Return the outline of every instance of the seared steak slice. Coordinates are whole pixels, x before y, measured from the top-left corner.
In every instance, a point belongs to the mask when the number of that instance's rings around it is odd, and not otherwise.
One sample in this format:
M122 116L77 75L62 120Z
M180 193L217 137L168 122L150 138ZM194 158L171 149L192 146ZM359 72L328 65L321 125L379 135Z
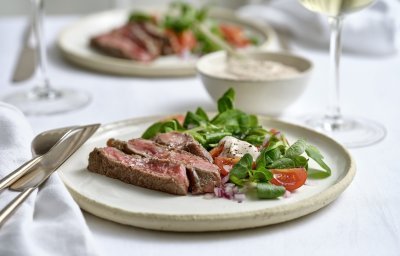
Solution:
M128 155L118 149L111 147L107 147L103 148L96 148L89 154L89 163L87 169L90 171L123 181L123 182L151 189L178 195L186 195L188 191L188 187L189 183L186 174L185 167L181 164L169 161L152 158L144 158L133 155Z
M202 158L185 151L179 150L172 150L164 146L158 144L153 141L142 139L132 139L127 142L110 139L107 143L108 146L115 147L129 154L137 154L145 157L168 160L177 163L183 164L186 168L190 184L189 189L193 194L199 194L213 192L214 187L220 186L221 180L218 167L215 165Z
M198 142L190 135L185 133L177 132L170 132L166 133L161 133L152 139L157 143L168 146L169 148L180 149L201 157L209 161L210 162L214 162L209 152Z
M146 50L149 54L155 58L161 55L161 43L146 32L142 26L141 23L135 22L137 23L130 23L124 26L127 28L124 31L125 35L132 40L142 48Z
M90 45L94 48L108 55L116 57L135 60L142 61L149 61L153 60L156 56L149 53L136 42L127 36L127 30L130 30L125 25L124 27L116 29L108 33L103 34L93 37L90 42Z
M159 27L154 24L150 22L143 22L145 23L141 23L142 28L151 36L158 41L161 47L161 54L164 55L169 55L174 53L174 52L170 43L170 41L166 34L164 30L160 29Z

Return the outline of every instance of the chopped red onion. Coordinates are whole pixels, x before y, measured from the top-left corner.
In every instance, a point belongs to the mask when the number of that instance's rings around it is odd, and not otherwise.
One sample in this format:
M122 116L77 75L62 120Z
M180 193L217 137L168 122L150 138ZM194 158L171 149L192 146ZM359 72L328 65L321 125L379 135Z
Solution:
M284 198L289 198L291 196L291 192L287 190L286 189L284 196Z
M234 200L238 201L240 203L244 201L246 197L245 194L241 193L238 193L234 195Z
M225 186L226 187L232 188L235 187L235 184L231 183L226 183Z
M223 192L222 188L216 187L215 189L214 187L214 192L215 196L219 198L222 197Z
M231 186L226 186L225 189L225 194L231 196L233 196L233 187Z
M241 190L239 187L232 183L223 183L221 187L214 188L214 194L209 195L205 195L205 197L210 198L215 197L219 198L223 198L236 201L240 203L245 200L245 195Z
M227 175L221 179L222 184L224 184L228 182L229 180L229 175Z

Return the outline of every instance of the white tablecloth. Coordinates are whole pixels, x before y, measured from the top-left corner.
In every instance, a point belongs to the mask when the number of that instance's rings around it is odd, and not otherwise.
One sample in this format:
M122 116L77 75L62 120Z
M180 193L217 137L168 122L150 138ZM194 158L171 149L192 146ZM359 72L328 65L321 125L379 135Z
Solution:
M353 183L336 201L318 212L296 220L272 226L242 231L195 234L184 234L152 231L121 225L95 217L85 212L85 218L101 252L107 255L284 255L400 255L400 166L397 145L400 141L400 55L377 58L368 58L352 55L344 55L342 61L342 104L344 113L362 116L378 121L386 126L388 134L384 141L374 146L350 150L357 163L357 174ZM154 79L119 77L85 71L65 63L56 48L54 42L57 33L77 17L48 17L46 29L49 42L50 76L54 85L66 86L90 92L93 97L92 103L84 109L75 112L47 117L29 117L35 133L56 127L97 122L106 123L118 120L149 115L183 112L201 105L210 110L214 110L214 105L198 78L164 79ZM309 58L315 63L315 69L309 86L303 97L290 108L284 118L295 121L298 116L322 111L326 100L326 91L329 59L327 53L303 48L294 44L291 49ZM12 86L10 79L19 48L24 22L23 18L0 18L0 32L2 40L0 50L0 95L20 89L25 89L34 82L28 81L18 86Z

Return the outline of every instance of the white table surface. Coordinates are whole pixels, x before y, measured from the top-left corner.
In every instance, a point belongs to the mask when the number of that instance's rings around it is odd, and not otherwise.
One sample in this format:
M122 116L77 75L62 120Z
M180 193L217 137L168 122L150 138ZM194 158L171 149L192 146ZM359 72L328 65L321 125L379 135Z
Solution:
M350 150L357 163L357 174L352 184L334 203L315 213L286 223L243 231L191 234L186 234L152 231L121 225L84 213L85 217L100 250L106 255L288 255L400 255L400 169L398 145L400 140L400 56L364 57L344 54L342 61L342 104L344 113L366 117L378 121L386 126L388 134L385 140L374 146ZM91 104L82 110L59 115L28 118L35 133L61 126L99 122L104 123L135 117L183 112L202 105L208 110L213 110L215 106L198 78L154 79L120 77L90 72L70 65L63 60L54 44L57 33L77 17L48 17L46 25L47 38L49 42L49 73L54 86L66 86L89 92L93 98ZM315 65L312 79L306 92L287 112L283 118L296 121L296 117L323 111L324 107L328 70L328 52L316 51L292 44L294 51L311 59ZM17 86L13 86L10 80L18 52L25 19L18 18L0 18L0 32L1 36L0 53L0 96L13 91L26 89L33 84L33 80L26 81Z

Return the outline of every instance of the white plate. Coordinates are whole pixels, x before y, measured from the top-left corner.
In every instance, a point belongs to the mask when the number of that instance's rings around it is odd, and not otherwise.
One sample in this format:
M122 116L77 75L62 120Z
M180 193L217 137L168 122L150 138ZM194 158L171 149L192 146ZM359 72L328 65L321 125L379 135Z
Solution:
M111 57L100 53L92 49L89 45L90 38L94 36L111 30L125 23L131 10L112 10L91 15L80 20L64 29L59 36L58 41L58 45L64 57L73 63L85 68L97 71L102 72L120 75L161 77L172 76L184 76L193 75L196 73L195 69L196 57L192 57L187 60L174 56L161 57L150 63L145 63ZM221 21L237 24L243 27L260 38L262 43L259 47L263 49L268 49L272 42L276 40L276 34L272 28L266 25L260 25L250 21L240 18L230 11L222 9L212 9L209 16L215 19ZM162 8L152 8L151 11L157 10L161 11Z
M306 138L308 142L317 146L326 157L326 162L333 168L331 177L321 180L313 180L312 184L303 186L287 198L282 198L275 200L247 200L241 203L220 198L206 199L202 196L176 196L127 184L120 181L87 171L88 156L94 147L104 147L108 138L128 139L138 137L152 123L161 118L147 117L147 118L133 119L105 125L66 162L62 165L58 172L70 192L81 208L97 216L120 223L149 229L175 231L197 232L241 229L262 226L286 221L303 216L324 207L338 197L351 182L355 173L355 164L348 152L339 144L326 136L303 127L264 117L260 117L260 121L264 127L281 129L292 142L295 138Z

